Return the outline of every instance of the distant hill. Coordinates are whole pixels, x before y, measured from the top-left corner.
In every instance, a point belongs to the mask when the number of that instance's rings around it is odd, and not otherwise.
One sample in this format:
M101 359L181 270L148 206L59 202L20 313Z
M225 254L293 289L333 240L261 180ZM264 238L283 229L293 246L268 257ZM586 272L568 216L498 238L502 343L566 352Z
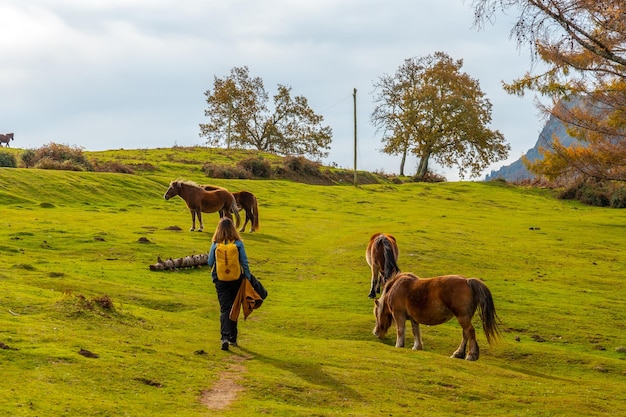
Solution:
M568 146L576 141L576 139L567 134L565 127L559 120L551 116L543 128L534 147L527 151L525 157L532 161L537 160L542 158L539 152L539 147L544 146L552 142L553 135L559 138L560 142L566 146ZM487 181L500 178L509 181L516 181L535 177L525 168L521 157L511 164L492 171L485 178Z

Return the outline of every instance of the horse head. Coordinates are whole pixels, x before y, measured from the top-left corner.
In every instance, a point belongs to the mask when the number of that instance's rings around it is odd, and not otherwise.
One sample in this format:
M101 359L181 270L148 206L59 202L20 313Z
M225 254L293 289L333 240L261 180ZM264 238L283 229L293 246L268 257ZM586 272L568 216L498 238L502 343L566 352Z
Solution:
M373 334L379 338L385 338L386 334L392 323L392 315L386 305L386 301L381 295L381 299L374 299L374 307L373 312L376 319L376 324L373 330Z
M164 195L164 199L167 200L179 194L180 189L181 185L180 181L176 180L171 182L169 187L165 193Z

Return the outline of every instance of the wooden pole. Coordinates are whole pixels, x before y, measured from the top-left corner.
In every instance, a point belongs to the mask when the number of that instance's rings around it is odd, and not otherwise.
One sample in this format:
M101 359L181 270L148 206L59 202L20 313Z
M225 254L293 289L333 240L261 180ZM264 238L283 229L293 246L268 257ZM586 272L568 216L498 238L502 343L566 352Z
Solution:
M357 121L356 98L357 90L355 87L353 91L354 113L354 186L356 187L358 183L357 178Z

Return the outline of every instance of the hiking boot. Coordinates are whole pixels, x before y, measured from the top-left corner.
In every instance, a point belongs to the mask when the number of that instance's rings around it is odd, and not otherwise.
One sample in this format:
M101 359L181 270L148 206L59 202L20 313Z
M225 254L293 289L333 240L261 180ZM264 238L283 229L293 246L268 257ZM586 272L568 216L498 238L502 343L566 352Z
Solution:
M236 340L232 340L228 342L230 343L229 344L233 346L238 346L237 342Z
M221 343L221 350L228 351L229 349L229 341L227 340L222 340Z

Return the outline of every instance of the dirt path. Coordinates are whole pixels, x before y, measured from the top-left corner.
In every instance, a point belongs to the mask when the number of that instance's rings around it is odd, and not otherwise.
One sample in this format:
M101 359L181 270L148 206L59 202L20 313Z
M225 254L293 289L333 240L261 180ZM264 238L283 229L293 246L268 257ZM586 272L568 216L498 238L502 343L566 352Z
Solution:
M242 362L251 358L237 354L230 357L227 369L220 373L218 381L214 384L213 388L204 390L201 392L200 402L210 410L222 410L226 408L237 398L238 393L244 389L238 382L242 379L242 375L247 371Z

